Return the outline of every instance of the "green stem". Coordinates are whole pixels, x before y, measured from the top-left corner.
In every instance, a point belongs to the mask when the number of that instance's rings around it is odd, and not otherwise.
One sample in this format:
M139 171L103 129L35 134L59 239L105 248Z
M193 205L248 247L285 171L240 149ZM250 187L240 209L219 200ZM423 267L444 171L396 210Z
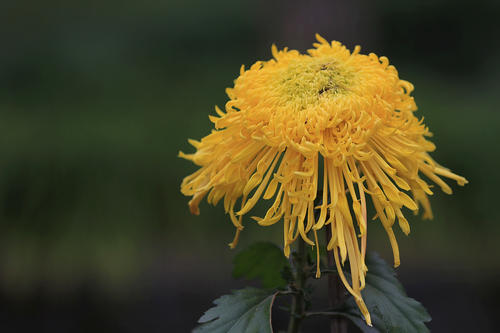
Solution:
M304 289L307 278L306 268L307 262L307 258L305 244L302 239L297 239L298 244L297 251L293 256L293 262L295 270L293 285L292 287L298 291L294 295L292 301L289 324L288 327L288 333L296 333L300 332L300 326L302 321L305 316L305 310Z
M335 309L342 305L345 301L346 297L346 290L342 282L338 273L336 274L328 274L328 292L330 307ZM338 316L331 316L330 323L330 333L347 333L347 322L345 318ZM332 250L327 252L328 263L328 267L335 267L334 255ZM326 228L326 242L328 243L332 236L330 228Z

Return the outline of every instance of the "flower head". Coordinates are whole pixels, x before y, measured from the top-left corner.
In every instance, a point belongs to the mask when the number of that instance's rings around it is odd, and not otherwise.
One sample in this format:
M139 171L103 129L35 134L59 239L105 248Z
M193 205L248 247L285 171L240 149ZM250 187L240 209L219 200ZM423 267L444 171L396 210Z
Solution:
M357 45L352 53L339 42L329 42L317 35L318 43L304 55L294 50L272 48L273 59L264 62L258 61L246 71L243 65L233 87L226 90L230 100L225 104L225 113L216 107L217 116L209 116L216 129L200 141L188 140L198 150L193 154L178 154L200 166L199 170L183 179L181 193L192 197L189 205L192 213L199 214L199 202L206 196L209 203L216 204L224 198L224 207L236 229L236 236L230 246L234 247L243 228L242 219L260 199L270 200L270 206L264 217L252 217L259 225L268 226L283 220L284 254L289 256L290 246L298 237L318 249L317 230L331 228L331 236L326 249L333 251L339 273L347 289L355 298L368 323L371 319L360 294L365 282L366 267L364 263L367 231L366 198L370 197L378 218L387 232L393 251L395 267L400 263L398 247L392 227L396 220L404 233L408 234L411 228L403 213L404 207L416 212L421 205L424 211L423 218L433 218L428 198L432 193L431 187L422 176L438 185L446 193L452 193L451 189L440 177L452 178L460 185L467 183L466 179L437 164L428 154L436 147L425 138L431 135L427 127L414 114L417 108L412 96L413 84L399 79L397 69L391 65L386 57L379 57L374 54L362 55ZM352 280L348 282L341 267L348 258Z

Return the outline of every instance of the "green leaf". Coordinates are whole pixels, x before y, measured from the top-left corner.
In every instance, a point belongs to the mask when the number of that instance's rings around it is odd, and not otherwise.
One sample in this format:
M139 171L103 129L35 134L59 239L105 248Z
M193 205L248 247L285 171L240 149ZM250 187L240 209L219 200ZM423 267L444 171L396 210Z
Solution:
M198 321L201 325L194 329L192 333L272 333L271 318L271 309L274 299L278 292L272 292L265 290L248 287L244 289L233 291L232 295L224 295L214 301L215 307L210 308Z
M376 253L369 253L366 262L368 269L366 280L366 286L362 292L363 297L372 317L373 328L367 326L364 321L353 321L364 333L381 332L389 332L393 333L406 332L417 332L419 333L430 332L424 323L432 319L422 304L407 296L401 283L397 280L395 270L386 263ZM352 297L346 302L349 308L348 314L361 318L361 314L353 299Z
M289 264L281 249L274 244L269 242L258 242L243 250L237 254L234 260L234 264L233 275L235 278L244 277L251 279L257 278L260 279L264 288L278 288L286 286L287 282L282 276L282 272L285 268L289 268Z

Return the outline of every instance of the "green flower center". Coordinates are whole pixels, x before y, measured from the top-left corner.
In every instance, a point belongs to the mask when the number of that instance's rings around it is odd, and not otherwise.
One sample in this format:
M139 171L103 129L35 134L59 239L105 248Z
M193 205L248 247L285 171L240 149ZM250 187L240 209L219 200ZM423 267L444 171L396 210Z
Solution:
M293 61L280 73L279 88L281 95L286 97L287 100L302 109L308 106L318 104L323 98L333 98L339 95L347 93L352 81L353 75L342 66L334 58L319 58L305 57Z

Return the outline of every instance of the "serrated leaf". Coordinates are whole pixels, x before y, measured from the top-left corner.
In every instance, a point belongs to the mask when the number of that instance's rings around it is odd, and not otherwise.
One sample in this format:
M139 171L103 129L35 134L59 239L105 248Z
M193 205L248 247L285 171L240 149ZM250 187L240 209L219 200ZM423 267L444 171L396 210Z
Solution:
M287 283L282 276L282 272L289 264L281 249L274 244L269 242L258 242L243 250L235 256L234 263L233 275L235 278L244 277L250 279L259 278L264 288L277 288L286 286Z
M230 295L224 295L214 301L215 307L210 308L198 321L201 325L194 329L192 333L272 333L271 318L271 308L277 292L248 287L247 288L235 291Z
M397 279L394 269L391 267L375 253L369 253L366 262L368 269L366 277L366 286L362 292L363 297L372 317L373 328L367 326L365 322L358 321L354 323L363 330L364 333L374 332L374 328L380 332L391 332L389 333L410 332L423 333L429 331L425 324L432 319L421 303L407 296L402 285ZM361 318L361 315L353 299L351 297L347 302L349 314Z

